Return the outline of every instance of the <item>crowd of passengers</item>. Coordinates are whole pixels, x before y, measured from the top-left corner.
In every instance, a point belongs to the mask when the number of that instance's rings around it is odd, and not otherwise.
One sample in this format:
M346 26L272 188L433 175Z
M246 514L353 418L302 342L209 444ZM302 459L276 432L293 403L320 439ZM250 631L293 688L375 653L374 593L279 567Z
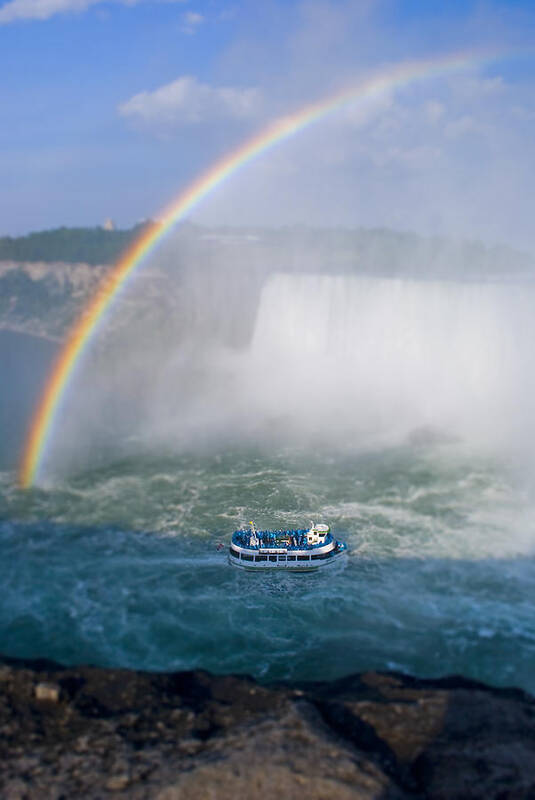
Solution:
M321 546L319 545L307 545L307 529L302 530L272 531L256 531L256 535L260 542L260 547L275 547L280 546L300 549L298 548ZM251 530L236 531L233 538L236 544L243 546L250 547ZM325 541L319 544L324 544L330 540L328 536Z

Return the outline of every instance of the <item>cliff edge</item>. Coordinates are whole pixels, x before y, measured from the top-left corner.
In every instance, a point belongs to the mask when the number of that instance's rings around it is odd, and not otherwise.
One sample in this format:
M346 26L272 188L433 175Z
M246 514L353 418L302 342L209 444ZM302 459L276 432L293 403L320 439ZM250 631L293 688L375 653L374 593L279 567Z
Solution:
M211 675L202 671L161 674L88 667L65 668L51 662L2 659L0 669L0 796L6 800L115 797L166 800L229 800L255 798L326 800L417 798L480 798L502 800L535 797L535 699L518 689L497 689L456 677L434 680L419 680L399 674L370 672L327 683L261 686L249 677Z

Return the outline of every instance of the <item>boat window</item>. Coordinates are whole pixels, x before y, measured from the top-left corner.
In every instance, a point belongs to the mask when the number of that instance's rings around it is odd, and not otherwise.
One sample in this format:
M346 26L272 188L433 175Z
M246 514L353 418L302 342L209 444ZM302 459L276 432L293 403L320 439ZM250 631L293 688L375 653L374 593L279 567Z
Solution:
M296 556L294 555L288 555L287 558L288 561L294 561L296 560Z
M277 560L277 556L275 555L271 555L270 554L269 559L272 562L276 562Z
M309 557L308 555L306 556L297 556L297 560L302 561L309 561Z
M331 554L332 553L325 553L321 554L314 554L311 556L313 560L322 559L328 558Z
M258 555L255 557L255 561L259 562L263 562L267 561L267 556L265 555Z
M286 555L279 555L279 561L286 561Z
M233 549L231 547L230 550L230 555L235 558L239 558L239 553Z
M251 555L247 555L242 553L241 558L243 560L249 561L253 561L253 556Z

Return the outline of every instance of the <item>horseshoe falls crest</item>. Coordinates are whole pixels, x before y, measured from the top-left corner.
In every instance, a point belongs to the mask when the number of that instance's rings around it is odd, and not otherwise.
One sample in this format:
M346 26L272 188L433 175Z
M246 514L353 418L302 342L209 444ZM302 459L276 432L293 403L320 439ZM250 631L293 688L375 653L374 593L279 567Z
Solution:
M227 286L224 305L216 286L180 340L133 359L94 358L86 364L56 437L43 484L23 495L9 470L2 474L1 539L8 571L0 613L0 647L7 654L165 670L201 667L218 672L246 672L263 679L320 679L372 668L394 669L425 676L459 673L497 685L518 685L534 691L535 631L533 400L534 289L530 284L420 280L276 273L257 283ZM240 574L215 547L252 518L259 527L303 527L311 520L328 522L350 551L344 565L309 576Z

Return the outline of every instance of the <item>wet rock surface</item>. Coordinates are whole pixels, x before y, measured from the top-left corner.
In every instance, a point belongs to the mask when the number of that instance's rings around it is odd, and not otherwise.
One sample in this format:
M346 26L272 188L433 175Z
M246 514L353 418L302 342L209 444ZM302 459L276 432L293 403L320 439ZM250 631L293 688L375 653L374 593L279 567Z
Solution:
M4 659L0 664L0 796L6 800L119 797L167 800L274 798L340 799L451 798L519 799L535 797L535 699L518 690L498 690L460 678L424 681L397 674L367 673L328 683L261 686L248 677L214 676L200 671L163 674L86 667L64 668L50 662Z

